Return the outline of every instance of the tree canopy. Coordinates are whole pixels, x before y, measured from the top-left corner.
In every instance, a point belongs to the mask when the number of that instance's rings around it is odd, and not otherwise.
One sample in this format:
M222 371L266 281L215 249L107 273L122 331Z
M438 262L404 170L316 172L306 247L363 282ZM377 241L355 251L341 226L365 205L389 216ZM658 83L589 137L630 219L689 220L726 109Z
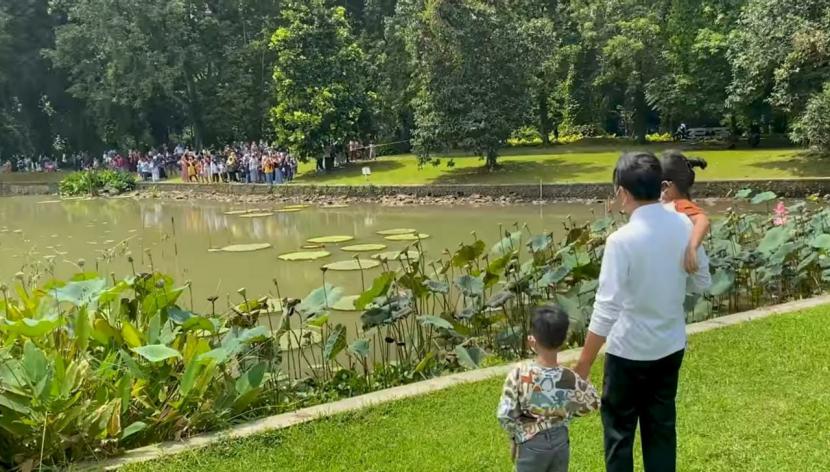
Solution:
M755 124L789 134L794 140L826 149L828 142L815 118L826 110L830 74L830 0L208 0L17 0L0 3L0 160L17 155L54 155L111 148L147 148L176 143L216 147L232 141L265 139L306 158L321 154L327 146L355 139L410 143L424 156L456 146L483 155L492 166L499 147L512 135L532 133L546 142L562 133L589 135L617 134L643 141L647 133L672 131L680 122L703 126L727 125L737 130Z

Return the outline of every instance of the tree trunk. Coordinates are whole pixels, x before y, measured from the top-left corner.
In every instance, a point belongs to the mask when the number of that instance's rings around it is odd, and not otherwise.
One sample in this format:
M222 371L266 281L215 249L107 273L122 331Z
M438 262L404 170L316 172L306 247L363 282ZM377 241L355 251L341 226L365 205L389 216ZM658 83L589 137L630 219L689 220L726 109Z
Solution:
M550 145L550 135L552 127L552 123L550 118L547 88L542 85L538 91L538 107L539 131L541 135L542 141L545 146Z
M497 166L497 149L493 148L489 148L486 153L486 164L489 170L494 170Z
M648 141L646 139L647 129L647 124L646 124L648 108L645 96L644 91L641 89L636 92L633 105L633 128L635 141L639 144L644 144Z

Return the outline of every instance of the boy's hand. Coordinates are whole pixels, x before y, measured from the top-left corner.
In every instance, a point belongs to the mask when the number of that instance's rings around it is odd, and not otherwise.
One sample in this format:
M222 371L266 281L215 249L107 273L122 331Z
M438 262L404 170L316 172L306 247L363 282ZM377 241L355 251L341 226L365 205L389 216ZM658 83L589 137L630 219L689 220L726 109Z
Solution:
M698 271L699 267L697 255L697 251L695 247L691 245L689 245L686 251L684 261L684 267L688 274L693 274Z

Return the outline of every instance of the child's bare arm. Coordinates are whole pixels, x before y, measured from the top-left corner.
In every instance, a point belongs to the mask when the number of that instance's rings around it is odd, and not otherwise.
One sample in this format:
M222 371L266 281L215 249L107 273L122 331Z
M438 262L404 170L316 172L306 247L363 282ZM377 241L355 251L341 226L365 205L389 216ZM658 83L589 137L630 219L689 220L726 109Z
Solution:
M697 252L702 244L704 239L708 233L710 227L710 223L708 218L703 212L689 217L693 224L693 228L689 246L686 252L684 262L684 267L687 272L691 274L697 272L699 266Z
M710 222L708 217L703 213L699 213L699 214L689 217L693 224L693 229L691 239L691 245L694 250L696 250L700 247L709 231L710 227Z

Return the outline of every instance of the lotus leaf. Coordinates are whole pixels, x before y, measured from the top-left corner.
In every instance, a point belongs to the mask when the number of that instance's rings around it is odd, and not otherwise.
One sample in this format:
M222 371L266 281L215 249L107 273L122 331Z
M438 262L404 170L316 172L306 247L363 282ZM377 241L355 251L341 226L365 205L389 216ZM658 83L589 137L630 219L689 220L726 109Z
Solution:
M821 249L830 250L830 234L821 234L811 241L811 246L814 248Z
M306 240L308 243L317 244L336 244L350 241L354 240L354 236L340 235L336 235L332 236L317 237Z
M425 315L417 318L419 322L423 325L427 326L431 326L437 329L441 329L452 330L453 326L450 322L444 319L437 316L431 315Z
M338 302L334 304L331 308L336 311L341 311L348 312L357 311L357 308L355 307L355 303L360 296L358 295L353 295L341 298Z
M240 214L240 218L256 218L269 217L274 215L274 213L272 212L261 212L257 213L248 213L241 215Z
M276 213L294 213L302 211L302 208L293 208L287 207L285 208L276 210Z
M349 352L361 358L367 358L370 350L370 345L368 339L358 339L351 343L348 348Z
M296 204L292 205L289 205L284 207L284 209L293 209L300 210L305 209L310 207L310 205L304 204Z
M393 241L403 241L407 242L416 241L427 239L431 237L429 234L422 233L418 234L408 234L394 235L385 237L386 240Z
M278 257L280 260L287 261L311 261L316 260L327 257L331 255L328 251L302 251L284 254L283 254Z
M380 262L376 260L366 259L361 259L357 260L351 259L353 260L347 260L331 263L324 266L325 269L335 271L356 271L372 269L379 266Z
M324 248L326 246L322 244L306 244L301 246L301 249L307 250L320 249Z
M396 260L400 259L405 260L416 260L420 258L420 253L417 251L390 251L373 255L371 259L384 260Z
M470 370L479 368L486 355L486 353L481 349L475 346L465 347L459 344L454 351L460 365L465 368Z
M346 338L346 328L341 324L337 324L333 329L326 342L323 351L323 357L329 360L335 359L338 354L345 349L347 345Z
M132 351L140 355L150 362L155 363L160 362L172 358L180 358L182 357L180 352L167 346L159 344L150 345L132 348Z
M343 251L352 252L370 252L379 251L387 248L387 246L383 244L362 244L360 245L356 245L348 246L341 248Z
M296 308L306 318L320 314L340 300L342 296L342 289L326 283L325 285L314 290L308 294Z
M238 215L242 215L250 212L248 211L250 210L234 210L232 211L228 211L223 213L226 215L234 216Z
M249 244L242 244L232 245L221 248L221 251L226 252L250 252L263 250L273 247L268 243L253 243Z
M774 192L769 191L763 192L756 195L752 198L751 203L754 204L759 204L774 200L777 196Z
M280 349L287 352L288 350L320 344L322 341L322 336L319 331L310 329L293 329L285 333L280 337L279 342Z
M417 233L417 229L405 228L396 228L392 229L378 231L377 234L383 236L389 236L404 235Z

